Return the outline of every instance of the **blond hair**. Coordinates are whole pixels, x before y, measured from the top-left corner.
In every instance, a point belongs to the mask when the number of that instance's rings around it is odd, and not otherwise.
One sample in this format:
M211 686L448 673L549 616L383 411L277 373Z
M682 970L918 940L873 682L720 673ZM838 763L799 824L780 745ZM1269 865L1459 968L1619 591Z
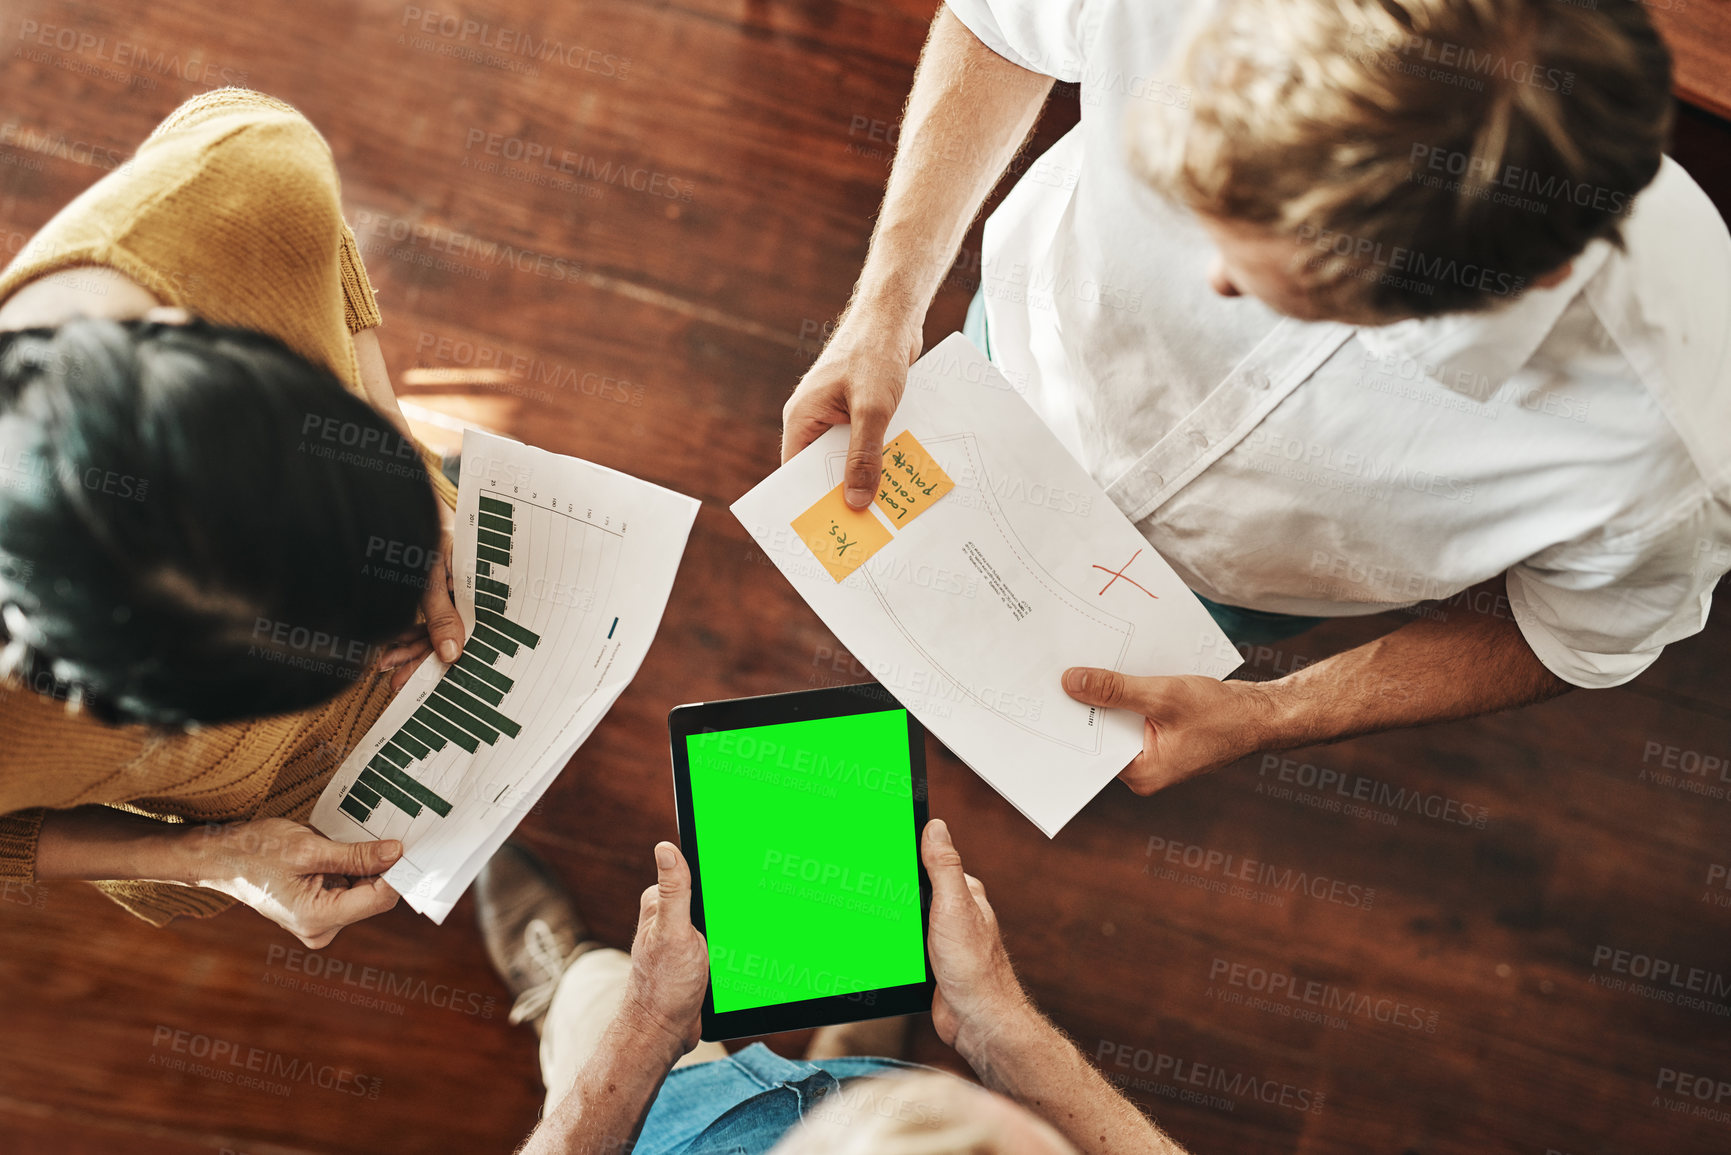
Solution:
M1199 213L1292 236L1300 242L1304 283L1321 301L1391 320L1489 306L1565 265L1596 237L1620 243L1618 225L1658 169L1671 118L1669 55L1637 0L1219 0L1179 49L1172 78L1190 98L1154 107L1134 127L1134 164L1155 187Z
M1005 1110L994 1109L988 1093L954 1076L933 1072L854 1080L835 1093L774 1147L771 1155L1009 1155L1011 1150ZM1046 1131L1055 1150L1074 1150L1055 1132ZM1027 1124L1044 1130L1047 1126L1030 1116Z

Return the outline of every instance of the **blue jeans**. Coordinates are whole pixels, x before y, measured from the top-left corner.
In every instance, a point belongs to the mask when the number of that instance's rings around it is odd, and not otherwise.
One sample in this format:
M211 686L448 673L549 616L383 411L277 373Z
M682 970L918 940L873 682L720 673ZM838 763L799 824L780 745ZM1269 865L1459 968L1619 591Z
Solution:
M1284 639L1306 631L1326 619L1319 617L1289 615L1225 605L1197 595L1199 599L1229 639L1236 644L1260 644ZM962 332L982 353L991 359L991 353L982 283L970 302Z
M891 1059L851 1057L812 1063L784 1059L759 1042L724 1059L676 1069L670 1073L647 1115L635 1155L758 1155L771 1149L810 1110L847 1080L928 1068Z

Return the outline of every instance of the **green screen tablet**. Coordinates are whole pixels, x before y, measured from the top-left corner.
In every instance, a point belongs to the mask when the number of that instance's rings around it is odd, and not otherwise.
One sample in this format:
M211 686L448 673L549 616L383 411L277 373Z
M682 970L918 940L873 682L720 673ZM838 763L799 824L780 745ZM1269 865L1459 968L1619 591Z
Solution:
M682 843L694 876L694 921L708 938L712 981L704 1012L704 1038L731 1038L930 1009L930 975L924 946L929 891L918 858L918 834L926 816L922 728L881 686L862 686L679 707L670 717Z

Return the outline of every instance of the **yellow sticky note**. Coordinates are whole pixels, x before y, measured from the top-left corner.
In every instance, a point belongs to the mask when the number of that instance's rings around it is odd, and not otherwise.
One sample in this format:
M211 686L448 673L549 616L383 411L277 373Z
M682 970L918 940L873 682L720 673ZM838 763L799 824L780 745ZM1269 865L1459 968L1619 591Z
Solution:
M909 431L905 430L884 447L882 473L875 503L894 527L900 528L911 522L954 487L954 483L930 454Z
M892 539L892 534L868 509L857 511L848 506L843 495L844 486L839 485L790 523L798 537L839 583Z

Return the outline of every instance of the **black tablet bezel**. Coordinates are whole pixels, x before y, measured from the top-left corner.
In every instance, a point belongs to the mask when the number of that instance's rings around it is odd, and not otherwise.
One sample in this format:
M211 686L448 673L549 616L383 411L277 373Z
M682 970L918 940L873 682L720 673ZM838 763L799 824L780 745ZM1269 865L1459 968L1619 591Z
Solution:
M854 685L679 706L670 711L668 720L680 844L692 874L693 890L691 912L694 926L707 935L702 895L702 875L691 789L686 739L689 735L898 709L907 715L914 823L911 832L918 866L922 953L929 938L930 881L918 854L918 841L928 816L923 727L906 708L878 683ZM714 1010L712 981L704 996L701 1038L707 1042L770 1034L883 1017L928 1012L935 984L928 953L925 982L719 1013Z

